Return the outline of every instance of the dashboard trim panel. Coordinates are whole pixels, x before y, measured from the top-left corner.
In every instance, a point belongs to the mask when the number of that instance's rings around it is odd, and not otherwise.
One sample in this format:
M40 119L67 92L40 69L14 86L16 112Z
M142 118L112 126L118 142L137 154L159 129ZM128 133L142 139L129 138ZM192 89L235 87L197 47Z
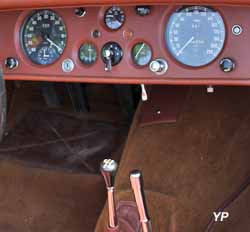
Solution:
M13 10L41 8L69 7L86 6L97 6L114 5L112 4L119 5L125 5L148 4L167 4L171 5L175 4L182 5L186 4L191 5L196 5L194 4L200 5L202 1L198 0L142 0L133 0L131 3L131 0L115 0L117 1L111 0L35 0L37 1L31 0L10 0L12 1L6 0L1 0L0 5L0 10ZM202 3L204 5L228 5L245 6L250 5L250 0L203 0Z
M205 67L195 68L184 66L175 60L167 49L164 38L166 22L173 11L181 6L175 5L171 6L165 5L155 5L152 11L152 15L144 17L138 18L135 13L132 6L123 6L127 17L126 23L120 30L112 32L109 31L103 26L102 17L104 11L111 6L85 8L90 10L84 18L72 17L75 8L57 8L52 10L59 14L63 19L71 38L69 38L63 54L60 59L53 64L42 67L36 65L29 61L23 52L20 43L20 28L26 17L32 13L28 10L22 11L1 12L0 19L2 17L6 20L0 20L0 26L5 36L0 39L0 47L3 52L0 55L2 65L6 57L15 57L20 61L17 69L9 70L3 67L5 80L25 80L42 81L65 82L77 82L138 84L142 83L147 84L156 84L199 85L250 85L250 61L246 47L248 47L250 35L250 31L247 27L250 21L250 8L242 7L232 7L226 6L214 7L222 14L227 30L227 35L224 48L218 58L210 64ZM103 63L101 59L100 54L97 62L89 67L82 64L78 59L78 49L83 42L91 42L95 44L99 53L103 45L110 41L115 41L119 43L126 54L119 65L115 66L111 72L105 72ZM131 49L136 43L141 41L145 41L151 46L153 54L153 59L160 58L166 59L169 65L169 69L165 75L158 76L151 72L148 67L138 67L133 64L131 57ZM220 70L219 61L224 57L232 57L236 62L237 69L230 73L224 73ZM75 64L75 69L70 73L63 73L61 69L62 61L68 58L73 59ZM231 32L231 27L236 23L243 25L244 31L241 36L234 36ZM100 29L103 37L95 38L91 37L91 32L95 29ZM123 34L124 30L130 31L134 34L134 38L124 38ZM7 42L14 45L6 47ZM146 29L150 27L150 34ZM3 22L8 20L8 25ZM91 22L90 26L87 22ZM143 26L144 21L146 25Z

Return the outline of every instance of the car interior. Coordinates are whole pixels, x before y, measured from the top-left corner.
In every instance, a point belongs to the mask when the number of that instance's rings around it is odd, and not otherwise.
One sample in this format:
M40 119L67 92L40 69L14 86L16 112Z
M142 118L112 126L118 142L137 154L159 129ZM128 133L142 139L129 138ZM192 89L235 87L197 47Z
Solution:
M250 0L244 0L154 0L35 0L1 0L0 5L0 218L0 232L179 232L245 232L250 231L250 140L250 45Z

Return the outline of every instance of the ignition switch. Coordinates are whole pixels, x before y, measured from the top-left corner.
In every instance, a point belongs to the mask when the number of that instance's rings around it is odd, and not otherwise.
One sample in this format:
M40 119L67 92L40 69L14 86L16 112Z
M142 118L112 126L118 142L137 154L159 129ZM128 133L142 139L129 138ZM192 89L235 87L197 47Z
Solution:
M103 46L101 54L102 54L102 59L105 64L105 71L112 71L112 67L120 63L122 59L123 55L123 51L119 44L115 42L108 42Z

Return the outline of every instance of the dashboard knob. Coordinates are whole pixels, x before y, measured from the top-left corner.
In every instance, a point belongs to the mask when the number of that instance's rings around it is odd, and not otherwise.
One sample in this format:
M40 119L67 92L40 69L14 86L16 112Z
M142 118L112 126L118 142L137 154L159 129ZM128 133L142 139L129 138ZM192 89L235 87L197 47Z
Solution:
M5 64L6 68L10 69L14 69L18 67L18 60L17 59L12 57L8 57L7 59L6 57Z
M163 59L156 59L152 61L149 65L149 69L154 73L158 75L162 75L163 74L168 70L168 66L167 62Z
M230 72L234 70L236 66L235 62L230 58L223 58L220 62L220 67L222 71L228 73L226 72Z

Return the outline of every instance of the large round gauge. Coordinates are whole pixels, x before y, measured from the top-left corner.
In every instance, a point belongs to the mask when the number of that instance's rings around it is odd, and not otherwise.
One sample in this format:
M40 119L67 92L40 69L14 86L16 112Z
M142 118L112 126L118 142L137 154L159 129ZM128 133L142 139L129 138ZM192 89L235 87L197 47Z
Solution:
M215 60L222 50L224 46L225 41L226 33L224 22L220 14L216 11L210 8L205 7L201 6L192 6L188 7L182 8L172 14L167 25L165 33L165 38L167 46L170 52L176 59L176 60L185 65L193 67L198 67L206 65L210 63Z
M136 65L141 66L143 66L147 65L150 61L152 57L152 51L150 47L147 43L143 42L138 42L140 43L135 44L133 48L132 49L132 55L133 61Z
M110 8L105 12L104 20L105 24L106 25L108 29L113 30L117 30L122 27L125 21L125 14L121 7L114 6Z
M26 55L33 63L41 65L48 65L54 63L60 56L63 52L66 45L66 40L67 36L65 24L63 22L62 18L60 17L54 12L50 10L43 10L36 12L28 18L23 26L22 31L22 46Z
M95 63L97 59L97 51L95 45L91 43L87 42L83 44L82 44L79 50L79 58L82 63L86 65L90 65Z

